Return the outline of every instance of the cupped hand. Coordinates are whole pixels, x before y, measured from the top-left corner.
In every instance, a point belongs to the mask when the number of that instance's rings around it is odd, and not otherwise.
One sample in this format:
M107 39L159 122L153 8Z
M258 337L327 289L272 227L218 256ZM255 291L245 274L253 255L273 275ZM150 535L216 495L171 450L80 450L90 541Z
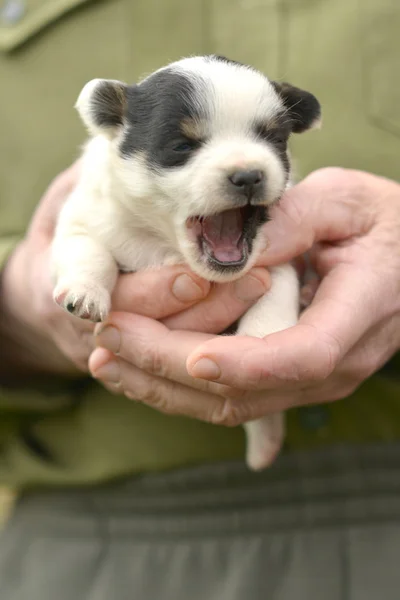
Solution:
M205 333L186 331L193 327L183 314L178 318L158 323L148 318L120 313L111 313L107 328L102 328L97 338L98 347L90 358L91 372L114 389L125 392L127 396L147 403L165 412L183 414L216 423L234 425L297 405L324 402L346 397L390 358L400 348L400 184L362 172L327 167L313 173L287 193L273 212L273 219L266 227L270 244L261 261L266 267L281 263L308 252L320 283L309 307L302 313L296 326L261 339L210 335ZM214 310L211 304L208 319Z
M1 276L2 344L7 343L10 362L15 369L13 377L24 372L34 372L77 376L88 371L88 359L94 347L93 334L95 324L74 317L61 309L53 300L50 267L50 249L59 212L66 199L76 184L79 173L79 162L56 178L39 204L25 237L11 256ZM163 319L172 327L192 327L214 332L222 331L238 318L259 297L268 289L269 277L265 268L258 279L250 275L242 281L233 284L213 287L192 273L183 265L129 274L120 275L112 300L113 310L131 312L155 319Z

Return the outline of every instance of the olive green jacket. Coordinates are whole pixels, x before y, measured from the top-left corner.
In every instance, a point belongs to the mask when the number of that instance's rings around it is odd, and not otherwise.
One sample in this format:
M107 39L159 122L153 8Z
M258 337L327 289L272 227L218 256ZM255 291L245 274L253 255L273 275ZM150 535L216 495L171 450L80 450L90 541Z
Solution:
M322 131L305 134L294 141L297 170L302 175L323 165L339 165L363 169L398 179L400 140L400 2L391 0L4 0L0 5L0 256L2 263L26 229L34 209L51 179L74 160L85 134L73 106L80 89L90 78L101 77L131 81L181 55L217 53L254 65L274 78L281 78L313 91L323 104L324 124ZM62 382L53 391L36 389L0 390L0 482L21 485L91 483L124 476L138 471L162 469L241 456L243 452L242 430L212 426L181 418L165 416L143 406L110 395L95 382L87 380L73 385ZM387 440L400 435L400 382L386 375L375 376L351 398L327 407L289 411L288 448L349 441Z

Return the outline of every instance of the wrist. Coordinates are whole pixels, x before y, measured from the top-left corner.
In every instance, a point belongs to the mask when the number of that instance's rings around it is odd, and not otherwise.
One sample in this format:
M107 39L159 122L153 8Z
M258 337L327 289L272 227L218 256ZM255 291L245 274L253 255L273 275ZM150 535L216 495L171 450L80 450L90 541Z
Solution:
M12 384L20 382L21 377L26 377L57 373L66 369L62 367L67 361L57 349L51 339L49 329L41 322L34 291L30 282L40 286L40 281L36 281L31 258L28 264L29 249L23 241L15 250L9 259L0 275L0 346L1 350L0 371L0 383L5 384Z

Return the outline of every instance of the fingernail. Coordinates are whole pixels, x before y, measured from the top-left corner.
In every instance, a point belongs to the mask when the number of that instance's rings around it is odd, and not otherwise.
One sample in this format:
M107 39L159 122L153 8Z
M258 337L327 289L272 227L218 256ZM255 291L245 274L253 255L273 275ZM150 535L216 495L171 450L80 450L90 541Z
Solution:
M215 362L210 359L206 358L202 358L191 367L190 371L192 376L197 378L209 380L217 380L221 375L221 371L219 367Z
M101 366L100 368L95 371L94 376L96 379L100 379L110 383L119 384L120 382L120 369L117 361L110 361Z
M112 326L108 326L100 329L96 336L96 345L107 349L115 354L119 354L121 343L121 336L119 331L116 327Z
M201 287L195 283L189 275L185 274L180 274L175 280L172 286L172 292L175 297L181 302L189 302L202 299L205 295Z
M253 301L259 298L264 295L267 290L266 284L261 280L252 275L248 274L243 277L235 282L235 293L237 298L245 302Z

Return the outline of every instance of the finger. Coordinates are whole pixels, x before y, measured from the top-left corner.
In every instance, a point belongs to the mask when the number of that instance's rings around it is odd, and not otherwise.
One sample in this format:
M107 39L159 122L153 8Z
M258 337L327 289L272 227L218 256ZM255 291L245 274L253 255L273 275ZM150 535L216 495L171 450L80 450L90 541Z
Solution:
M178 414L225 426L236 426L272 413L279 412L300 404L305 404L315 401L313 396L306 396L301 390L294 393L286 391L264 392L251 392L244 395L227 397L212 393L210 390L199 390L165 378L155 376L130 364L102 348L98 348L92 355L89 362L89 367L93 377L100 380L112 393L124 394L130 399L140 401L156 409L169 414Z
M300 306L302 310L308 307L311 303L316 294L318 287L320 284L320 279L315 276L314 278L309 280L306 284L301 287L300 292Z
M94 337L92 331L85 331L66 320L56 325L55 323L52 335L54 341L63 355L67 357L80 371L88 373L88 360L91 353L95 348Z
M162 378L167 378L173 381L212 393L222 393L221 385L193 379L188 373L185 365L188 355L199 345L213 336L205 334L182 331L171 331L164 325L154 320L139 316L126 313L112 313L105 327L101 326L97 328L96 343L98 347L106 349L139 369Z
M376 186L376 178L367 174L343 169L327 168L313 173L286 193L280 201L271 211L271 219L264 228L269 244L258 263L267 266L287 261L309 250L317 241L339 241L364 233L370 229L374 220L374 214L379 208L366 200L367 195L365 190L367 186ZM369 189L368 197L375 197Z
M311 305L302 315L297 326L266 336L263 340L237 337L227 340L222 337L211 339L195 350L189 357L187 363L188 371L192 376L218 382L230 386L245 389L271 389L284 386L301 386L326 379L332 372L339 361L364 334L375 320L378 309L376 293L377 283L372 273L366 279L364 270L359 270L342 265L330 273L322 282Z
M219 333L225 330L234 323L261 297L267 292L270 286L270 277L265 268L256 268L238 281L227 284L215 285L207 297L187 310L167 318L163 322L170 329L187 330L210 333Z
M221 412L224 401L221 397L195 389L191 389L184 385L170 380L152 375L138 368L102 349L97 349L92 355L89 362L90 369L94 377L103 381L107 388L114 392L124 393L128 398L142 402L164 413L183 415L209 422L213 422Z
M210 289L210 283L202 279L181 265L156 269L146 270L130 274L124 274L119 277L112 298L112 310L119 312L129 312L157 319L162 319L185 309L206 297Z
M344 358L340 366L340 374L358 385L368 378L386 364L399 349L400 339L400 315L396 315L378 322L374 327L370 329L364 337L360 339L357 343Z

